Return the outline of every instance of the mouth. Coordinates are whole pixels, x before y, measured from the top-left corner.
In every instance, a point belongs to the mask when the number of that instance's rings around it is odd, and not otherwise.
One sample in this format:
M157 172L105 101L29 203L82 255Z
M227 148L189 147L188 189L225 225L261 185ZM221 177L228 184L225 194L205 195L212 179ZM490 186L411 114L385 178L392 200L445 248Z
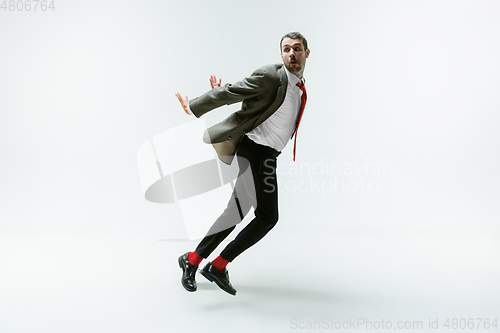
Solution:
M295 60L291 60L290 63L292 65L297 64L299 63Z

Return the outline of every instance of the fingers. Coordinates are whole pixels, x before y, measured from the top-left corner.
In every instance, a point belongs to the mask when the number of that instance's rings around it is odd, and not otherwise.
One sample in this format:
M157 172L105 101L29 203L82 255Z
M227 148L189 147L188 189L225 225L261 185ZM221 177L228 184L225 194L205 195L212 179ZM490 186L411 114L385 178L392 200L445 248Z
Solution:
M188 100L188 96L187 96L183 99L181 95L178 93L175 94L175 95L181 103L182 104L184 104L185 101L187 104Z
M181 105L187 115L188 114L190 113L187 111L189 103L188 98L188 96L185 96L184 100L181 95L178 93L175 94L175 95L178 99L181 104Z
M178 93L175 94L175 95L178 99L180 103L184 106L184 101L188 102L187 95L184 100L181 95Z
M219 79L218 83L216 77L216 76L212 75L210 77L210 81L211 87L212 89L218 87L222 86L221 85L221 79Z

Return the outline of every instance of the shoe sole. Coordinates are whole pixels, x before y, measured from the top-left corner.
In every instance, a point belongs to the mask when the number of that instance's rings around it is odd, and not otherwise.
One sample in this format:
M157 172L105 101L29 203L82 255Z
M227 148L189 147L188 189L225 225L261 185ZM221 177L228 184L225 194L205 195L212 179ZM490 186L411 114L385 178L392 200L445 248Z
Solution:
M183 270L183 276L185 272L184 264L183 266L182 256L178 258L179 267ZM185 285L183 280L181 276L181 283L182 285L187 291L192 292L196 291L197 289L198 288L191 289L189 288Z
M211 282L215 282L219 288L228 293L234 296L236 295L236 292L231 291L227 289L223 286L208 272L207 273L204 269L200 270L200 274L202 275Z

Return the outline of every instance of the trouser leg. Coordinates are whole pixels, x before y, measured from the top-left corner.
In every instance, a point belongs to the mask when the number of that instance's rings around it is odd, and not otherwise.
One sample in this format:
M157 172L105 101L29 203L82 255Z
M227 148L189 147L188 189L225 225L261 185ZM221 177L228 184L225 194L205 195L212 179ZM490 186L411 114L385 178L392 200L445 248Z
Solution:
M220 253L221 257L231 262L239 255L264 237L276 224L278 220L278 195L276 169L276 158L272 158L261 155L255 156L249 158L252 168L255 172L253 173L257 205L255 211L255 218L243 229L240 232L234 240L227 245L225 249Z
M244 137L238 149L238 161L240 170L233 193L226 209L213 225L205 237L196 248L196 252L206 259L215 249L234 229L236 224L242 221L235 198L238 197L243 217L247 214L251 206L255 207L255 217L220 254L222 258L231 261L244 251L262 239L274 226L278 220L278 196L276 166L276 154L271 153L269 147L265 148Z
M248 160L242 156L237 156L239 171L238 175L231 197L225 210L214 223L197 247L195 251L203 258L207 258L215 249L235 228L236 224L240 223L249 211L252 206L256 207L256 201L253 188L254 188L251 169Z

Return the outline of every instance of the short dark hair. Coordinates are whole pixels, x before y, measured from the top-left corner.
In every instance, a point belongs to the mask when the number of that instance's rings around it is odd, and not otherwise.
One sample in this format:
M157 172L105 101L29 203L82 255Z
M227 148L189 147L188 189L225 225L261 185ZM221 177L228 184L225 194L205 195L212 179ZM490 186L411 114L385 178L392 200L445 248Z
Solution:
M291 32L289 33L288 33L281 38L280 45L280 50L281 52L283 38L284 39L286 38L295 39L301 39L302 42L305 50L309 49L308 48L307 41L306 39L301 33L297 32Z

